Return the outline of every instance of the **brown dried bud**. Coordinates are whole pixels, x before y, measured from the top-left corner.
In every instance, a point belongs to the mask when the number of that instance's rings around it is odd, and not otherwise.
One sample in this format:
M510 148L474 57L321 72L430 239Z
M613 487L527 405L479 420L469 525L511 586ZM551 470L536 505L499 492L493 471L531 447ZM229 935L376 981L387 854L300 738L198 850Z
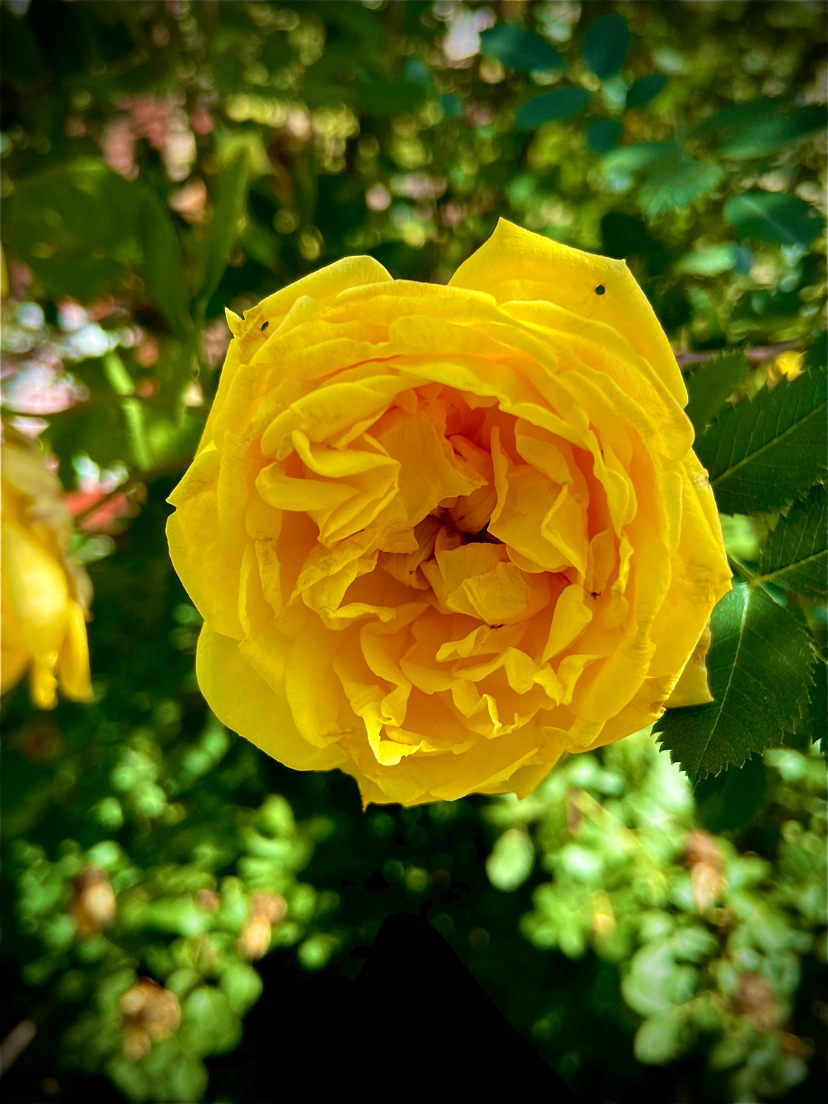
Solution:
M122 1048L124 1054L133 1061L139 1061L146 1057L153 1041L159 1042L172 1036L177 1030L181 1021L181 1010L177 996L151 979L142 976L132 988L121 996L120 1008L125 1020Z
M199 891L196 897L197 903L208 912L214 913L219 910L221 903L221 899L218 893L212 890L204 889Z
M758 1031L772 1032L778 1025L778 1006L775 992L770 983L763 976L746 971L740 975L733 999L734 1008L748 1017Z
M114 920L116 912L116 898L112 887L104 871L95 867L88 867L75 880L71 914L75 922L78 935L82 938L86 938L110 926Z
M248 921L238 941L238 948L241 954L254 960L262 957L267 953L270 945L272 929L270 922L263 916L254 914Z
M126 1058L133 1062L141 1062L151 1051L151 1040L147 1031L137 1025L129 1024L125 1026L122 1042L122 1052Z
M689 833L685 846L685 854L690 870L694 898L699 912L703 913L708 911L725 888L721 851L715 837L700 828Z
M265 918L271 925L276 926L284 919L287 911L287 903L281 895L276 893L263 893L254 895L251 902L251 914Z

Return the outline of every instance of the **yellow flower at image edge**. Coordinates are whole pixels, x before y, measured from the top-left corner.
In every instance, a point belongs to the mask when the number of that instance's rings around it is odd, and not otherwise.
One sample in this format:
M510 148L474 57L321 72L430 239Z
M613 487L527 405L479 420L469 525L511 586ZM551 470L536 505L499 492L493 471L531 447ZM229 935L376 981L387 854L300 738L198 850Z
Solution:
M45 710L57 704L58 685L67 698L84 702L91 698L88 648L85 621L91 593L88 576L66 558L72 532L72 519L62 500L60 484L36 446L4 425L0 472L2 488L2 588L2 621L0 625L0 679L3 693L15 685L29 672L30 692L34 705Z
M567 248L501 220L492 238L459 269L447 287L395 280L369 256L344 259L278 292L239 318L228 312L233 337L214 404L194 462L174 492L168 535L173 564L204 620L196 659L201 690L218 718L287 766L301 770L341 769L356 778L364 802L414 805L474 793L528 795L565 751L580 752L618 740L656 721L665 707L710 701L704 662L711 610L731 585L718 516L706 473L694 456L685 387L667 338L625 263Z

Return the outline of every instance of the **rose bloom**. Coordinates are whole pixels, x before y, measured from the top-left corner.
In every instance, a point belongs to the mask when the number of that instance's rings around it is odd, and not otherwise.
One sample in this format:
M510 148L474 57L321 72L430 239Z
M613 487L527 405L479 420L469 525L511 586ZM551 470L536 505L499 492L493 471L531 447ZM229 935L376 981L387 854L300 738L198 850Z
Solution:
M620 739L654 722L666 707L710 701L704 662L711 610L731 586L719 520L706 473L693 453L685 386L667 338L625 263L562 246L501 220L492 238L459 268L447 287L395 280L371 257L345 258L265 299L242 319L228 312L233 337L214 404L194 462L174 492L168 534L173 563L204 620L197 655L198 683L218 718L292 769L342 769L356 779L364 802L418 804L476 793L530 794L564 752L582 752Z
M14 434L10 427L3 426L1 482L2 488L2 624L0 670L3 693L18 683L28 670L31 698L35 706L45 709L56 707L58 686L67 698L84 702L91 697L89 658L85 621L92 590L87 575L67 558L72 532L72 518L65 505L58 477L50 471L36 444Z

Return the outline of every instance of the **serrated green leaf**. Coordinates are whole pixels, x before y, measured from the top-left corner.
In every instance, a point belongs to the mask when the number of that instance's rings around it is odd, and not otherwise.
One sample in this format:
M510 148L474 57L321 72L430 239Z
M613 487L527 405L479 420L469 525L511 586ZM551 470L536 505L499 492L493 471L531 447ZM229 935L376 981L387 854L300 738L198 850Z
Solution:
M810 706L806 714L812 742L818 743L824 755L828 750L828 671L824 657L817 656L814 666L814 674L813 685L810 692Z
M812 104L793 111L752 122L739 128L724 139L719 148L719 153L723 158L733 160L744 160L765 155L825 128L826 122L826 110L824 106Z
M540 71L564 68L564 62L559 52L537 33L514 25L501 24L485 31L480 35L481 53L485 56L496 58L504 64L519 72Z
M709 687L714 700L711 704L668 710L654 727L663 748L671 752L671 760L695 781L733 766L740 767L750 755L780 744L784 732L791 729L799 714L799 706L811 685L812 646L810 634L793 614L781 606L762 590L738 581L733 590L718 602L711 619L712 643L707 659Z
M733 351L712 359L702 367L690 375L686 380L689 399L686 411L698 437L721 410L729 396L735 392L746 375L747 365L744 353L740 351Z
M630 108L647 104L659 94L666 85L668 78L664 73L654 73L636 80L629 89L626 96L626 107Z
M780 519L761 551L758 567L757 583L771 582L782 589L813 596L827 596L826 573L828 569L828 532L826 528L826 509L827 503L825 486L815 486L804 500L794 501L787 516Z
M753 121L775 116L779 111L791 102L791 96L762 98L742 104L736 104L723 109L698 125L692 132L695 137L726 130L745 125Z
M239 224L245 210L248 179L248 160L245 150L239 149L229 164L223 171L219 180L214 212L210 226L210 233L205 253L203 284L195 303L195 316L201 321L208 302L218 286L239 233Z
M709 162L695 160L684 153L651 165L646 174L646 182L639 190L637 196L640 206L651 216L686 205L695 199L712 191L724 177L724 172L719 166Z
M589 27L584 38L583 47L583 59L586 67L601 80L611 76L619 70L625 59L632 41L631 33L624 19L619 14L612 14L593 22Z
M823 222L814 208L799 197L786 194L755 191L732 196L724 205L724 220L744 239L777 244L808 246L822 230Z
M589 93L583 88L566 87L556 88L532 98L519 109L516 116L516 125L521 128L529 129L550 121L561 121L567 119L585 106L589 98Z
M772 511L826 478L826 377L824 360L793 381L782 381L773 389L764 389L752 400L741 403L725 411L698 441L695 447L699 459L708 472L720 512L727 514L746 514Z

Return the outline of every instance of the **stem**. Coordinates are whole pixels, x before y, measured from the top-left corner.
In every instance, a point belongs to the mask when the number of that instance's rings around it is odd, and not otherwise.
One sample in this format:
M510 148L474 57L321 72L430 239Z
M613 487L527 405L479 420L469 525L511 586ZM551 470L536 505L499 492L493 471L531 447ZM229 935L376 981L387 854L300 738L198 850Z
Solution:
M760 363L774 358L784 352L797 349L802 350L808 346L804 340L793 340L770 345L757 347L745 350L745 358L752 363ZM723 349L718 349L705 352L687 352L676 354L676 360L680 367L702 364L729 350Z
M757 577L744 565L735 557L730 553L728 551L727 555L730 562L736 569L738 573L749 585L753 585Z

